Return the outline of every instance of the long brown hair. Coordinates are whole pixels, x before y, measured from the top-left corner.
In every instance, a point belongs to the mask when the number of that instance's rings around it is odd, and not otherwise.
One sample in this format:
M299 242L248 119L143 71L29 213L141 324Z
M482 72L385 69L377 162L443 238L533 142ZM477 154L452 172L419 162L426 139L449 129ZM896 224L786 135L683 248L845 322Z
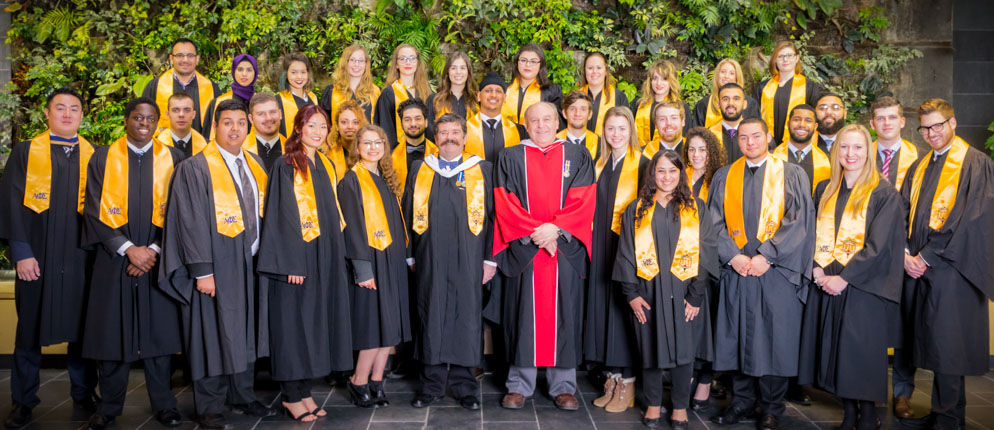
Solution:
M357 118L361 127L367 124L363 109L356 100L350 99L342 103L338 108L333 119L327 139L321 149L327 156L332 148L342 147L346 154L355 152L355 144L354 140L351 144L342 139L338 125L340 117L344 111L351 111Z
M358 51L362 52L366 59L365 70L354 92L355 97L363 103L371 105L375 103L378 93L378 89L375 84L371 72L371 59L366 49L356 43L345 48L335 68L332 77L334 89L335 88L348 94L351 90L349 83L349 77L347 69L348 61L353 54Z
M769 69L771 76L776 77L780 74L776 62L777 57L780 51L787 48L792 49L797 56L798 60L794 68L793 73L797 75L802 74L802 62L800 58L800 53L793 42L788 40L779 42L774 48L769 59Z
M587 82L585 69L589 59L598 57L601 58L605 66L605 71L604 86L602 89L602 93L605 101L610 103L614 95L614 89L616 85L616 80L611 71L606 58L605 55L600 52L590 52L584 59L581 70L579 85L580 87L590 84ZM611 91L606 90L611 89Z
M654 73L658 73L666 79L669 84L669 92L666 101L672 101L677 102L682 101L678 72L676 66L670 61L661 59L654 62L649 67L647 76L643 84L641 92L641 98L639 103L639 107L651 106L655 99L655 94L652 87L652 77Z
M675 203L679 209L688 208L696 209L695 199L689 186L684 163L680 156L675 151L669 150L656 152L647 166L643 185L639 193L639 206L635 218L636 223L641 221L648 209L653 206L657 188L655 177L655 170L663 157L670 161L679 171L680 179L672 194L671 204ZM675 220L679 221L680 210L673 210L672 213Z
M702 178L704 186L710 185L711 180L715 172L727 163L727 157L726 152L716 136L709 129L699 126L690 129L686 135L686 144L682 146L682 156L690 166L689 155L689 149L691 138L698 137L703 139L706 145L707 155L707 159L705 167L705 172ZM687 179L692 180L692 178Z
M319 115L330 125L329 118L323 109L313 104L309 104L299 110L293 121L293 129L290 135L284 143L284 161L295 169L305 180L308 176L308 161L306 153L306 149L302 141L302 129L312 116Z
M473 75L471 60L467 54L461 51L456 51L449 56L446 62L438 90L433 100L433 104L436 112L451 111L455 98L451 91L452 84L449 75L449 70L453 65L456 60L463 60L467 68L467 78L463 92L463 99L466 109L466 116L469 117L479 111L476 84ZM427 118L428 121L434 121L436 118Z
M513 58L512 77L512 81L519 79L519 71L518 67L521 54L525 52L532 52L536 54L540 61L540 68L537 75L536 80L541 88L547 88L550 84L548 76L547 60L543 49L537 44L531 42L520 47Z
M304 84L303 89L306 97L314 89L314 74L310 60L304 55L300 53L292 53L287 55L283 58L281 70L282 72L280 83L281 89L290 90L288 71L290 65L294 62L300 62L304 64L308 73L308 78L306 83Z
M365 133L373 132L384 141L384 154L377 163L380 175L397 197L401 197L404 191L400 185L398 175L392 165L392 155L388 138L385 131L380 127L374 124L366 124L357 131L355 141L356 151L349 153L347 161L349 168L362 161L358 149L359 141Z
M388 69L388 74L385 83L385 89L389 87L396 81L400 79L399 64L399 51L405 48L409 48L413 50L417 59L417 67L414 76L413 83L417 98L424 100L431 94L431 88L428 79L426 63L422 59L418 50L414 45L404 43L397 46L392 54Z

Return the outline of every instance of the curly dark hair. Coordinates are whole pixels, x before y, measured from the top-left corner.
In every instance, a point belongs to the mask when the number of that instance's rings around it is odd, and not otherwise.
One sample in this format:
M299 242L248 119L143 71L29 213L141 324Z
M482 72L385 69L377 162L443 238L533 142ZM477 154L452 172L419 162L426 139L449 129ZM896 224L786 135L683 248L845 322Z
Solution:
M680 175L680 179L675 190L673 191L670 203L676 203L680 209L687 208L696 209L696 205L685 170L685 165L682 159L675 151L665 150L656 153L647 166L644 182L638 197L640 203L635 218L636 223L640 222L649 208L653 205L657 187L655 179L655 172L658 165L664 157L678 169ZM672 212L675 221L680 219L679 209Z
M709 186L712 178L715 172L727 163L727 154L717 136L708 129L700 126L690 129L686 135L686 144L682 146L682 157L689 163L689 143L693 137L698 137L704 140L706 144L707 158L705 172L703 178L703 185ZM687 179L692 181L692 178Z

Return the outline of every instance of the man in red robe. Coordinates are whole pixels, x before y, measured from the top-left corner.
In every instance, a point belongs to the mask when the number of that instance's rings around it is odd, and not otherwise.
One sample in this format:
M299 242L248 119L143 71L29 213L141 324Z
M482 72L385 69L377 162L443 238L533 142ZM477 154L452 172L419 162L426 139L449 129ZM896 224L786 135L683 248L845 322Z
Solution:
M503 398L502 406L511 409L521 408L534 391L538 368L545 367L550 395L560 409L577 410L575 369L581 358L581 312L583 280L587 271L595 197L593 163L587 150L581 146L563 144L567 141L556 138L559 116L555 106L548 103L536 103L525 112L526 128L531 139L503 150L495 170L495 198L496 221L494 244L495 259L506 278L500 290L492 293L487 316L502 323L510 367L506 384L509 393Z

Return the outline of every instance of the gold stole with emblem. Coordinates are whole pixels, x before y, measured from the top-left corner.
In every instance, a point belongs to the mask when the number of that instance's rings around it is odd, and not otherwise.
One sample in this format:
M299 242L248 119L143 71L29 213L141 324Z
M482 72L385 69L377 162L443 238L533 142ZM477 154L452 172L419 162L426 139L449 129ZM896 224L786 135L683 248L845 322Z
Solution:
M478 162L462 171L465 182L457 185L464 187L466 195L466 202L467 220L469 231L478 236L483 227L485 208L485 184L481 167L480 169ZM418 234L422 234L427 230L429 221L428 206L434 177L436 172L426 163L422 163L417 175L414 188L413 199L412 229ZM471 154L463 152L463 160L470 160Z
M948 150L948 154L942 168L931 206L929 227L934 230L938 230L942 228L955 204L964 160L969 148L968 144L956 135ZM917 167L913 177L911 193L911 202L909 215L908 232L910 238L914 223L914 219L925 171L928 165L934 162L933 157L934 151L929 151Z
M99 219L106 225L115 229L127 224L129 220L129 150L126 137L122 137L110 145L108 149L99 205ZM173 158L167 146L157 139L153 139L150 153L153 159L153 193L151 223L161 228L163 224L170 181L174 169Z
M680 210L680 230L670 269L671 273L681 281L697 276L698 272L700 253L700 222L697 208L684 206ZM640 278L651 281L659 272L658 258L652 224L656 204L654 196L652 205L635 225L635 254L637 273ZM638 204L639 209L642 205L641 199Z
M762 242L774 236L780 225L785 210L784 171L784 161L776 157L768 156L766 161L760 214L758 222L756 238ZM726 179L724 201L724 211L728 233L740 249L744 247L748 241L746 236L743 212L743 193L746 158L742 157L730 165Z
M356 174L360 188L362 200L365 228L368 246L383 252L392 242L388 219L386 215L378 188L364 162L360 161L352 167L352 171Z
M865 243L866 217L870 199L870 194L880 181L876 177L873 181L860 185L853 190L845 206L838 230L835 229L835 211L839 190L835 191L829 198L825 200L818 212L816 230L816 244L814 261L824 268L834 261L838 261L842 266L846 265L858 251L864 247ZM859 207L855 207L852 196L861 195L866 197Z
M235 237L244 230L244 221L242 215L242 210L238 194L238 188L234 182L233 177L216 144L212 142L202 151L208 166L211 182L215 213L217 232L228 237ZM267 175L263 167L251 156L245 155L245 159L258 187L258 214L262 218L264 206L267 180ZM247 187L251 184L242 184Z
M313 182L314 172L310 172L305 175L298 171L294 172L294 193L296 198L302 237L305 242L309 242L318 237L321 233L315 193ZM315 161L322 164L328 174L333 192L332 196L335 200L340 219L340 227L343 231L346 225L337 197L337 180L334 168L328 158L319 152L315 152Z
M25 187L23 201L23 205L37 213L41 213L49 209L50 205L52 172L50 130L46 130L30 140L25 178ZM85 193L88 161L95 151L93 146L83 136L78 136L79 160L79 174L77 196L77 212L82 214Z

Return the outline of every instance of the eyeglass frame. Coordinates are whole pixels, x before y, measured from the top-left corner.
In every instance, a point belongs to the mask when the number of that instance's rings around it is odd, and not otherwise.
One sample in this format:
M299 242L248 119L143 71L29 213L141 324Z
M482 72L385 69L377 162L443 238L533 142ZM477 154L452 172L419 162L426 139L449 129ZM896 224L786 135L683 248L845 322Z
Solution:
M939 123L933 124L929 126L921 126L917 127L917 131L924 136L926 129L931 133L938 133L942 131L944 127L949 121L953 119L953 117L951 117Z

